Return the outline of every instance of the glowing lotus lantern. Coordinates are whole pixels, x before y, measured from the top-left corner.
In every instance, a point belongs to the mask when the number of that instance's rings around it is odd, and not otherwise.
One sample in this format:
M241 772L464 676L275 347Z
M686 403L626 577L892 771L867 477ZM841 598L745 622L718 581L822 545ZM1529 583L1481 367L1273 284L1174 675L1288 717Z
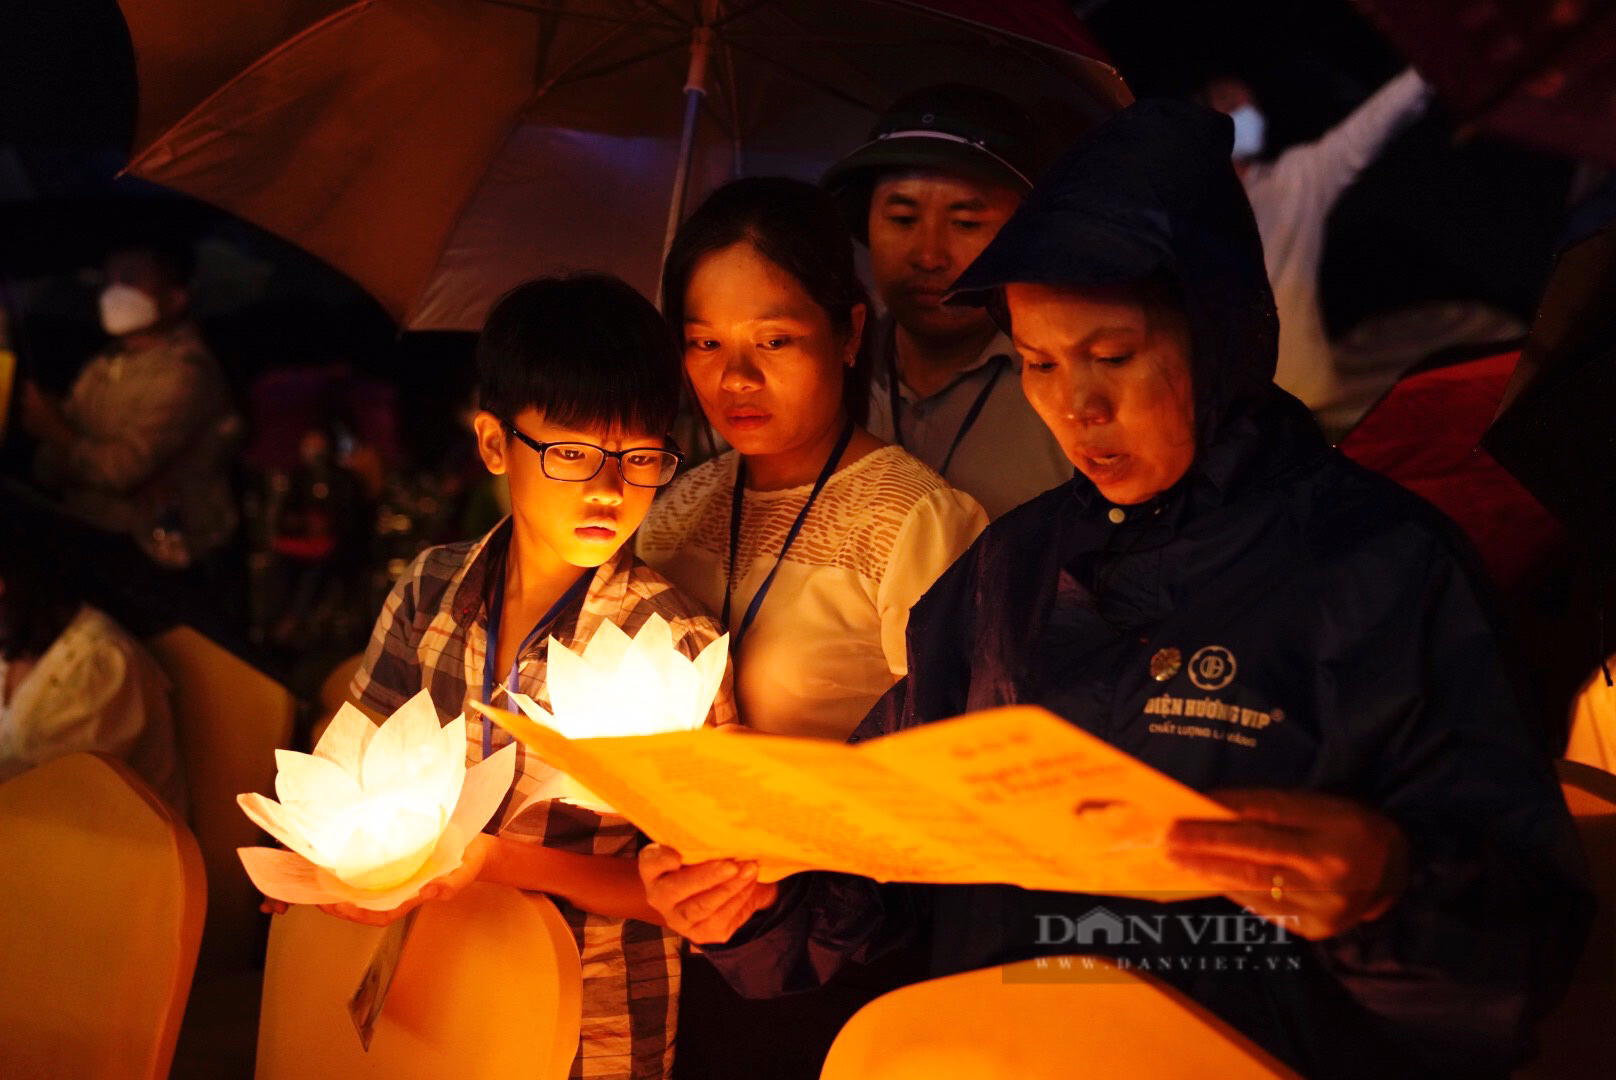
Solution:
M697 729L703 725L722 682L728 657L727 634L708 644L692 662L675 646L670 625L654 613L632 638L613 623L603 622L581 654L576 654L552 638L548 642L546 684L551 707L548 712L528 695L512 692L511 699L530 718L571 739L657 734ZM559 771L541 785L534 799L559 799L602 812L612 812L611 806Z
M422 690L378 727L352 705L343 705L311 755L277 749L276 801L256 793L238 795L238 803L251 819L291 850L244 848L238 850L248 874L264 894L289 903L351 902L373 910L389 910L416 893L422 885L458 867L466 846L497 809L514 776L514 745L467 769L466 764L466 722L462 715L441 728L429 694Z

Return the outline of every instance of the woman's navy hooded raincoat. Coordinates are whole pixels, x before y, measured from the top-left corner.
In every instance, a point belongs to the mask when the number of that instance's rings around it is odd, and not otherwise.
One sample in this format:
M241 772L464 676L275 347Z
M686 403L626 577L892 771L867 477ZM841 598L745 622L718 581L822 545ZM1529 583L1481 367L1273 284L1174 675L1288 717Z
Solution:
M1229 163L1228 119L1187 104L1135 104L1092 132L1056 166L956 286L965 294L1014 282L1104 284L1170 274L1182 289L1190 325L1199 451L1188 475L1144 506L1114 508L1081 476L999 519L914 608L909 625L909 675L871 712L855 741L998 704L1040 704L1195 789L1258 787L1314 790L1361 800L1396 821L1410 841L1410 881L1384 916L1322 943L1270 935L1250 951L1193 934L1203 916L1240 914L1225 898L1167 904L989 886L891 886L845 875L813 872L786 880L779 901L707 954L743 994L766 997L823 983L843 962L917 933L929 943L937 976L1047 953L1104 953L1174 984L1307 1076L1499 1075L1530 1052L1530 1024L1559 996L1583 939L1590 909L1576 838L1549 762L1535 749L1471 559L1452 526L1426 504L1328 448L1302 405L1272 385L1277 324L1254 223ZM1164 937L1094 932L1106 920L1166 916Z

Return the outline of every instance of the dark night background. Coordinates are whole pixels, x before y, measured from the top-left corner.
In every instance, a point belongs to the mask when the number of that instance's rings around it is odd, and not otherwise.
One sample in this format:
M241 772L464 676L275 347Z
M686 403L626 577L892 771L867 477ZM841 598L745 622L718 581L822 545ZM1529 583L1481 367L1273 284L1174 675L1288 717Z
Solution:
M1481 139L1456 147L1451 123L1439 107L1396 141L1339 205L1333 217L1322 283L1329 323L1339 333L1364 315L1414 300L1458 296L1487 300L1528 317L1546 272L1563 210L1571 165ZM1269 118L1270 144L1276 148L1318 135L1403 65L1401 59L1345 0L1082 0L1074 5L1113 57L1138 95L1185 94L1209 74L1238 73L1254 84ZM100 148L105 162L128 150L136 95L133 58L114 0L58 0L44 5L13 0L0 8L0 139L37 154L53 147Z

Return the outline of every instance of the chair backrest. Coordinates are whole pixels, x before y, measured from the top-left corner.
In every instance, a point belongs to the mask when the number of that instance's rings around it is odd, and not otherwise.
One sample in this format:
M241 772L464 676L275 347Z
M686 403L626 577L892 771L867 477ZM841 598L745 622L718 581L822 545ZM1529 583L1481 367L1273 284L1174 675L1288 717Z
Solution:
M146 645L174 683L176 736L189 794L192 823L208 874L210 901L199 970L207 975L254 965L261 926L258 906L260 899L241 865L235 849L264 842L262 834L237 806L236 794L253 791L272 795L276 767L274 749L290 747L296 708L295 698L285 687L192 629L182 625L149 640Z
M323 679L319 690L318 705L323 714L334 714L348 699L349 685L362 664L364 656L362 651L347 658L335 666Z
M1601 667L1593 672L1579 689L1572 703L1567 746L1564 755L1568 762L1585 764L1609 772L1616 767L1616 688L1606 683L1605 668ZM1606 666L1616 669L1616 657L1611 657Z
M929 1080L956 1076L982 1080L1063 1080L1080 1072L1084 1076L1150 1077L1154 1080L1262 1080L1293 1079L1296 1075L1222 1021L1180 993L1146 976L1121 971L1099 957L1050 957L930 980L887 993L859 1010L836 1037L824 1065L820 1080Z
M352 704L376 723L381 725L389 716L358 702L350 702L348 695L349 685L362 664L364 653L358 653L343 661L328 673L321 684L317 703L320 715L310 729L308 746L312 747L317 744L343 704Z
M1538 1080L1604 1075L1616 1058L1616 906L1616 776L1580 762L1560 761L1557 765L1564 794L1584 847L1598 903L1595 919L1572 985L1563 1001L1545 1018L1538 1032L1540 1055L1515 1075Z
M167 1077L196 960L207 898L201 857L191 832L133 771L119 761L80 752L62 757L0 785L0 981L0 1071L10 1080L71 1077L140 1080Z
M364 1050L346 1007L385 931L335 918L310 907L297 907L273 920L264 980L256 1075L259 1080L351 1080L368 1077L396 1080L511 1078L515 1080L563 1080L568 1074L578 1043L581 1009L581 967L573 935L555 905L543 896L479 882L447 901L424 904L410 929L368 1051Z

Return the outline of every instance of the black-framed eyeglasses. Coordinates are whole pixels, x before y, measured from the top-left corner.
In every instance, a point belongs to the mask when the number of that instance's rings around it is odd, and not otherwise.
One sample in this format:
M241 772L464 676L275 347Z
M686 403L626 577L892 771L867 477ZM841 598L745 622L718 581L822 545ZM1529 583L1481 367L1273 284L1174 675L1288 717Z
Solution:
M684 456L679 450L662 447L641 447L610 451L590 443L573 441L539 442L521 431L510 420L502 420L503 424L513 436L539 455L542 473L551 479L568 482L587 482L597 475L608 458L616 458L622 481L633 486L653 488L664 486L672 481Z

